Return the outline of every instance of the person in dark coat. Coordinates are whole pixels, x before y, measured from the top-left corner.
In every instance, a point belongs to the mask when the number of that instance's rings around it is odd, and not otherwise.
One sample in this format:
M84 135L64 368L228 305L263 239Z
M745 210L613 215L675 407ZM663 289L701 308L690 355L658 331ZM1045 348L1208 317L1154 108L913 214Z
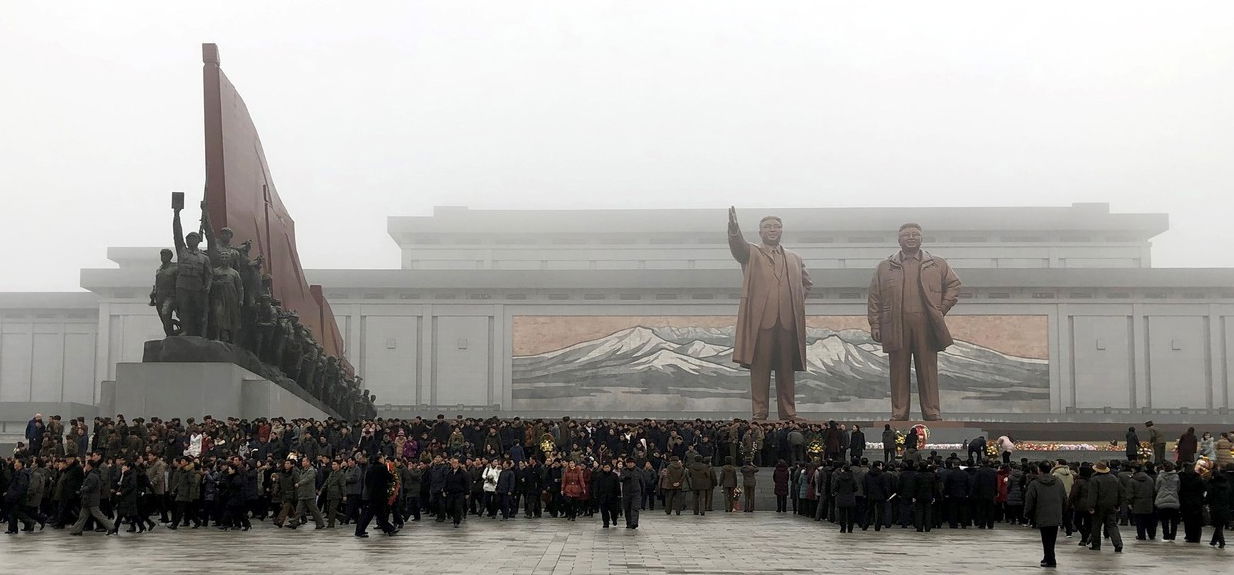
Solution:
M790 477L788 465L784 460L779 460L778 464L773 472L774 492L777 502L776 513L783 513L787 512L787 499L789 492L789 481Z
M1194 466L1189 462L1182 464L1178 474L1179 480L1179 496L1180 510L1184 527L1185 541L1191 543L1199 543L1201 539L1203 523L1203 510L1205 486L1204 481L1195 471Z
M849 437L848 453L852 466L858 465L864 454L864 450L866 446L866 440L864 434L859 425L853 425L853 429Z
M893 488L890 476L883 472L883 462L875 461L863 480L863 485L867 506L866 519L873 523L875 531L881 531L882 525L890 519L885 514L887 507L887 503L893 492Z
M1126 454L1126 459L1131 462L1135 462L1138 460L1139 452L1139 439L1134 427L1129 427L1125 437L1126 446L1125 450Z
M642 496L645 490L644 483L644 474L636 466L636 462L632 459L626 459L626 465L619 477L622 501L622 510L626 523L626 528L637 529ZM730 501L728 505L732 506Z
M944 507L950 529L954 529L961 525L967 526L967 514L971 489L970 478L966 472L958 467L958 459L949 460L942 479L943 485Z
M1102 542L1102 532L1108 535L1116 553L1121 553L1123 544L1117 523L1117 514L1123 499L1122 487L1118 478L1113 475L1105 462L1099 462L1093 466L1093 475L1088 484L1089 493L1087 506L1093 517L1090 540L1092 550L1099 550Z
M593 478L594 489L593 498L600 510L604 528L608 528L610 524L616 525L616 514L620 500L621 486L620 479L609 464L605 463Z
M1194 463L1198 447L1198 439L1194 427L1189 427L1186 432L1179 437L1177 444L1178 463L1182 464L1187 463Z
M517 510L516 479L516 474L514 470L512 461L507 460L502 463L502 467L498 475L495 492L498 498L498 505L501 515L501 521L512 519Z
M1157 520L1154 511L1155 488L1153 479L1147 475L1143 467L1135 470L1131 478L1129 487L1125 492L1137 532L1136 540L1155 540Z
M223 520L219 528L225 530L236 528L246 531L252 527L248 518L245 482L245 473L233 462L224 465L220 486L220 497L222 498Z
M845 464L834 476L831 487L831 495L835 502L837 522L842 533L852 533L855 519L857 484L850 466Z
M390 537L397 532L388 520L388 489L394 479L386 465L386 456L378 454L374 463L370 465L364 477L363 512L356 526L354 536L359 537L369 537L366 531L369 524L375 519L379 528Z
M465 500L471 488L470 475L462 468L461 464L457 458L451 458L450 463L450 470L446 473L443 484L445 506L449 511L455 528L459 527L463 517Z
M1214 531L1209 544L1223 549L1225 545L1224 529L1231 519L1231 512L1234 507L1234 489L1231 485L1231 479L1234 479L1234 465L1227 465L1223 471L1215 472L1209 482L1207 488L1206 498L1210 511L1210 518Z
M909 524L913 522L915 508L913 502L913 495L915 488L915 478L917 471L916 463L910 461L904 461L904 468L899 474L896 485L896 492L899 503L899 524L901 528L907 528Z
M85 464L85 474L82 485L79 491L81 499L81 511L77 520L70 529L70 535L81 536L86 522L91 517L106 529L108 535L117 533L115 528L100 509L101 496L103 483L95 461L87 460Z
M1075 515L1075 525L1081 536L1079 546L1089 546L1092 527L1092 513L1088 503L1090 490L1088 485L1093 473L1092 467L1086 465L1081 467L1073 483L1069 499L1069 505Z
M885 464L895 461L896 447L896 432L891 428L890 424L885 424L881 439L882 441L884 456L883 460Z
M933 465L927 465L923 470L916 473L913 477L913 483L911 493L912 497L914 524L918 532L929 532L933 524L933 504L941 494L941 484Z
M1025 495L1025 516L1040 530L1043 549L1043 558L1040 564L1043 567L1056 567L1055 545L1059 528L1063 523L1063 517L1068 495L1060 480L1051 473L1051 466L1047 463L1041 463L1036 481L1029 483Z
M978 529L994 529L994 507L998 492L998 481L997 472L987 459L977 471L973 479L971 499L973 514Z
M124 462L121 466L121 472L114 491L115 512L117 516L116 523L116 528L127 520L130 526L127 532L145 532L145 520L139 517L139 496L137 474L131 464ZM137 523L141 524L139 529Z
M34 520L26 511L24 504L31 481L32 476L30 470L25 467L22 459L14 459L13 468L8 484L4 493L4 506L8 514L8 529L5 534L14 534L18 533L17 527L19 520L25 525L24 530L31 531Z

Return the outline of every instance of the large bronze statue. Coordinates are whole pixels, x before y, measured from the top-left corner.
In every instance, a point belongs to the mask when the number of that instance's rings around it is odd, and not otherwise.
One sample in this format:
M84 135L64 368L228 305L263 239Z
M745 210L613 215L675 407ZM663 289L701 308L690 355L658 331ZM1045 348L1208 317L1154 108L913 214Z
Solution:
M749 244L742 235L734 208L729 209L728 237L731 254L742 266L743 274L742 289L735 334L733 361L750 370L753 420L767 420L771 371L775 371L779 418L783 420L796 419L795 396L795 371L804 371L806 354L805 297L812 284L801 257L781 246L782 221L776 216L764 217L759 224L760 244Z
M241 326L241 303L243 296L243 283L238 271L222 262L213 267L210 295L210 313L207 332L208 338L231 343L237 340Z
M189 336L204 336L212 276L212 272L209 258L198 249L202 237L197 231L184 235L180 218L181 205L174 205L173 230L177 269L175 307L181 326L181 334Z
M172 250L164 248L160 252L161 265L155 272L155 281L151 291L149 305L155 307L161 321L166 336L173 336L179 333L179 322L173 316L175 308L177 273L177 266L172 260L174 256Z
M929 421L941 419L939 396L937 353L954 343L943 318L957 302L961 283L946 261L921 250L923 237L921 225L909 223L900 227L898 238L901 250L878 265L868 291L868 320L873 338L889 356L892 409L892 420L903 421L910 417L910 365L915 366L920 403L923 419Z
M239 270L249 266L247 260L242 261L242 252L230 245L233 235L232 229L223 227L216 238L210 220L206 202L202 200L202 232L205 237L207 248L206 252L212 264L212 280L210 294L210 310L206 332L208 338L231 343L239 343L242 324L242 304L244 300L244 286Z

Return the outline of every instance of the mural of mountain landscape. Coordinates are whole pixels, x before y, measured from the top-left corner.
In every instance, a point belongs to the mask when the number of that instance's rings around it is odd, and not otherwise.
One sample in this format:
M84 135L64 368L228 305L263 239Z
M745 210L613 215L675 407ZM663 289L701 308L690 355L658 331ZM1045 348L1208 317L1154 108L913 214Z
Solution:
M608 334L532 354L518 355L518 350L536 346L519 345L518 337L536 337L539 330L557 328L566 333L581 331L568 322L588 322L587 316L541 317L534 327L517 330L513 362L513 397L515 409L627 411L745 411L749 409L749 372L731 362L733 326L690 326L688 316L655 325L631 325ZM798 409L804 412L817 411L883 412L889 409L888 358L865 330L810 327L807 331L807 372L797 374ZM945 411L967 412L1049 411L1049 359L1018 356L958 339L956 343L940 355L940 390ZM1037 316L979 316L1005 328L1009 318Z

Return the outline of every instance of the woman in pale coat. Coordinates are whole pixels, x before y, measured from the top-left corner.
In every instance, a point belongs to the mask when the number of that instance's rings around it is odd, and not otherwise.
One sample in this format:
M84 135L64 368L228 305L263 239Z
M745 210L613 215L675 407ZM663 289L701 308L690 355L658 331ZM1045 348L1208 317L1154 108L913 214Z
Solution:
M1212 436L1211 432L1205 432L1203 433L1199 443L1199 455L1206 457L1212 460L1216 460L1216 451L1214 438Z

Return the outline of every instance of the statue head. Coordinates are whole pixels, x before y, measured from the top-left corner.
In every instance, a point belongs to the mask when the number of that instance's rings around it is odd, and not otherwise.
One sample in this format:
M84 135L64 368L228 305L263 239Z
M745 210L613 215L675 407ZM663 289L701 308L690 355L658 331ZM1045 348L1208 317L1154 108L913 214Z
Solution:
M766 216L759 221L759 236L764 244L774 246L779 244L781 239L783 226L782 221L778 216Z
M185 242L188 248L196 250L199 244L200 244L201 238L200 234L196 232L189 232L185 237Z
M922 227L916 223L906 223L899 227L898 238L899 244L902 250L913 253L921 248L923 237Z
M234 236L233 230L228 227L223 227L220 231L219 236L219 240L223 246L228 246L231 240Z
M160 250L160 257L161 263L165 265L171 263L174 253L171 249L165 249Z

